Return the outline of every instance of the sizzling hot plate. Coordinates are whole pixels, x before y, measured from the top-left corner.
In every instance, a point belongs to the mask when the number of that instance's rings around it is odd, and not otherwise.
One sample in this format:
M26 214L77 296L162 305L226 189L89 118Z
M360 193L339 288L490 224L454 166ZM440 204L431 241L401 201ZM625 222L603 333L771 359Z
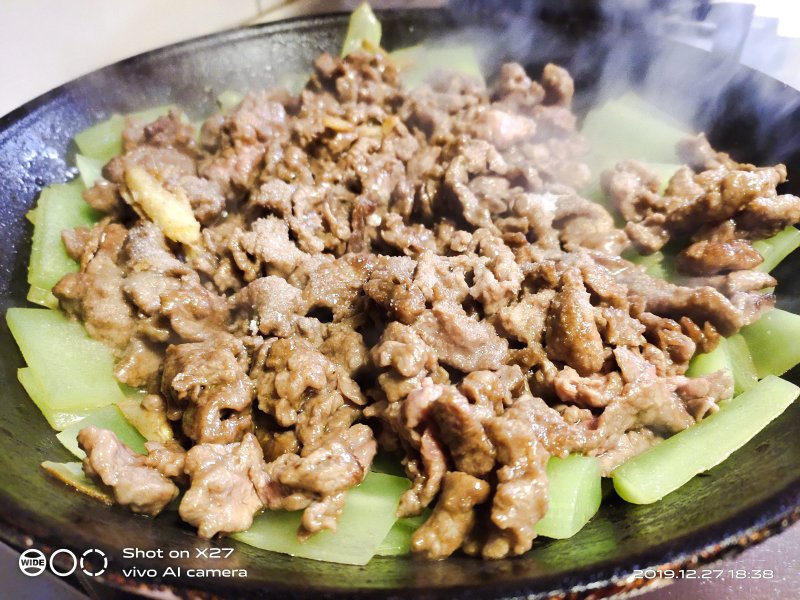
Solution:
M537 540L533 551L518 559L488 562L457 556L441 562L375 558L366 568L327 564L265 552L227 540L204 542L171 513L153 520L97 503L46 477L38 468L41 460L72 461L16 380L16 370L24 363L2 319L0 327L0 456L0 535L14 547L101 549L112 558L101 580L128 589L144 590L142 580L122 575L122 568L183 566L183 578L146 582L149 589L170 586L183 595L193 590L226 597L311 597L484 598L560 594L575 596L591 590L602 595L645 585L628 577L636 567L665 564L690 567L734 554L789 525L800 516L800 404L796 404L731 459L654 505L636 507L617 500L606 501L598 515L574 538L562 541ZM283 71L305 71L317 52L337 50L346 25L346 15L307 18L219 34L138 56L74 81L31 102L0 120L0 313L10 306L25 305L25 277L32 230L24 218L42 186L73 177L71 136L112 111L124 112L169 102L179 103L195 117L210 112L215 95L225 89L257 89L271 85ZM638 87L669 111L679 111L690 99L700 107L696 125L710 132L711 140L740 159L767 164L781 159L800 181L798 93L766 77L702 52L624 32L596 33L584 22L547 22L536 18L522 28L527 34L513 39L494 33L506 46L491 57L495 64L508 57L522 61L536 75L547 60L559 61L576 74L580 105L586 106L598 89L599 73L613 71L628 86ZM458 29L455 19L442 11L383 13L385 44L391 49ZM236 548L228 560L124 560L122 547L190 551L211 546ZM800 278L789 277L800 260L797 256L779 272L783 306L798 309ZM188 568L247 568L247 579L186 578ZM681 72L670 77L654 57L655 49L668 49Z

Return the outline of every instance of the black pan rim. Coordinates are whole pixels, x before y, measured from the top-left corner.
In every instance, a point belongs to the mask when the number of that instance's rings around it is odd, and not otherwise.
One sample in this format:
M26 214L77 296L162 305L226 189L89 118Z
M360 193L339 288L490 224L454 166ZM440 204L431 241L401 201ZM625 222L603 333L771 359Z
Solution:
M639 564L674 569L706 565L724 558L730 558L782 531L800 519L800 479L796 479L778 492L726 519L647 550L638 556ZM631 577L632 566L608 561L582 570L570 577L565 588L563 578L548 576L527 584L514 583L486 586L445 586L425 588L324 588L305 585L303 589L274 587L263 592L268 594L285 593L298 597L346 597L449 598L461 593L468 592L505 598L540 597L578 598L591 594L596 597L633 593L670 582L663 579L636 580ZM156 55L164 57L194 49L211 47L285 31L294 31L341 23L348 13L332 13L320 15L303 16L271 23L265 23L231 29L176 43L136 55L100 69L96 73ZM64 96L72 93L76 84L87 74L49 90L0 117L0 141L15 134L16 127L23 125L25 120ZM124 576L121 571L112 569L99 579L114 587L132 592L168 590L180 596L218 597L215 592L168 584L146 582ZM0 515L0 539L20 551L28 548L51 549L48 537L31 535L13 519L13 515L4 510ZM439 17L446 17L446 12L439 9L402 9L377 12L411 18L435 14Z

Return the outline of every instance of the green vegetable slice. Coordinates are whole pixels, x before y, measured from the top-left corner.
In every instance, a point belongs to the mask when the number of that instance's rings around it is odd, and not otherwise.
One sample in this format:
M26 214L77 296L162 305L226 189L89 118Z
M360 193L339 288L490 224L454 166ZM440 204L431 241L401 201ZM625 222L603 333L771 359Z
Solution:
M115 114L108 119L92 126L75 135L75 141L81 154L99 160L104 163L122 152L122 132L124 128L125 118L121 115Z
M244 97L243 93L233 90L225 90L218 95L216 99L220 112L227 113L240 104Z
M45 307L54 309L58 308L58 299L54 296L50 290L46 290L35 286L31 286L26 297L29 302Z
M381 556L398 556L410 554L411 550L411 539L415 530L425 522L430 514L431 510L426 510L424 513L416 517L401 518L396 521L387 535L377 548L376 555Z
M731 360L729 355L725 338L720 338L718 346L711 353L698 354L693 357L685 374L689 377L698 377L708 375L723 369L727 370L733 376Z
M800 362L800 316L780 309L772 309L761 317L756 323L746 326L740 331L749 348L758 378L762 378L770 374L775 375L781 375L792 368Z
M104 163L102 160L85 156L81 154L76 154L75 160L80 176L82 182L85 188L90 188L98 181L103 180L102 170Z
M59 431L84 418L88 415L88 411L67 411L55 409L49 403L47 394L36 376L30 368L20 368L17 373L19 381L34 403L40 410L52 428Z
M789 382L774 376L770 375L749 390L731 400L720 403L720 411L707 417L695 425L671 437L615 469L612 474L616 491L624 499L635 504L646 504L654 502L682 486L696 475L717 465L752 438L785 410L800 395L800 388Z
M110 350L101 342L91 339L81 325L70 320L58 311L41 309L10 308L6 315L8 325L31 371L41 386L41 403L46 405L55 413L72 413L89 410L117 402L125 398L113 375L114 358Z
M145 439L125 418L122 413L115 404L97 409L79 421L71 424L56 436L65 448L81 459L86 455L79 447L77 441L77 436L81 429L92 426L112 431L119 440L136 452L143 454L147 453L144 445Z
M597 458L578 455L571 455L563 459L554 456L548 461L547 472L549 483L549 504L547 513L536 525L537 535L558 539L565 539L573 536L596 514L602 500L601 471Z
M370 472L361 485L349 491L347 502L336 532L321 531L302 543L297 540L296 534L301 518L301 512L266 512L256 518L249 530L232 535L239 541L263 549L316 560L346 564L364 565L374 556L376 551L386 537L396 520L395 512L401 495L410 485L407 479L379 473Z
M621 97L607 101L605 104L588 112L583 124L582 131L593 151L590 162L594 167L607 168L622 160L635 159L651 163L665 163L670 166L679 163L675 148L678 142L691 134L690 128L630 91Z
M123 388L127 386L121 386L125 392L126 398L115 405L129 424L133 426L146 441L156 441L164 443L174 439L174 435L168 420L164 414L146 410L141 405L141 399L146 393L142 390L132 389L128 391Z
M87 495L110 505L114 503L111 496L99 487L84 474L81 463L77 462L59 463L48 461L44 461L40 466L48 473L64 483Z
M734 380L734 393L739 394L753 388L757 383L759 378L747 343L741 334L735 334L725 340L726 347Z
M429 48L419 45L394 51L390 55L400 70L400 76L406 88L413 90L423 83L438 71L454 71L484 81L481 67L474 48L469 45L463 45L435 48Z
M380 46L382 31L382 27L380 22L367 2L363 2L351 13L347 32L343 44L341 52L342 57L346 56L350 53L364 48L364 42L367 41L372 47L377 48Z
M99 161L104 164L114 157L122 153L122 134L125 127L126 116L115 114L106 120L96 124L76 134L74 138L80 153L88 157ZM148 123L166 114L177 107L174 105L164 105L131 114L127 116Z
M28 281L32 286L43 291L31 292L31 301L49 300L51 288L67 273L77 271L78 264L68 256L62 242L61 233L64 229L91 225L99 216L82 198L82 186L78 181L67 184L56 184L44 189L38 201L28 276Z
M764 262L756 268L764 272L771 272L785 258L800 246L800 230L790 225L789 227L770 238L753 242L753 247L763 256Z

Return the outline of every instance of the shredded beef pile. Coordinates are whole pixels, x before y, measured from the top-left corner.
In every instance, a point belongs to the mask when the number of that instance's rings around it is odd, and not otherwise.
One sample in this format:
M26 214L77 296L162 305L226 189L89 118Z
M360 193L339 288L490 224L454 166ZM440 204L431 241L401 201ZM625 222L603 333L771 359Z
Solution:
M459 550L493 559L529 551L547 504L547 458L575 453L599 457L605 474L634 454L695 423L733 393L726 371L691 379L684 376L690 358L755 320L774 303L772 277L755 269L762 259L750 244L800 220L800 199L775 192L787 175L784 166L757 168L713 151L702 134L680 147L686 162L660 195L658 178L639 162L624 162L602 176L604 189L627 223L621 230L604 207L579 195L591 175L580 159L586 149L571 108L574 84L566 70L549 64L535 82L516 64L504 65L493 88L455 74L407 93L386 56L357 53L342 60L323 54L299 97L280 90L248 95L231 113L208 118L199 135L175 113L149 124L127 122L123 154L104 166L104 180L85 192L87 202L108 216L92 228L64 232L65 245L82 266L53 289L64 310L117 352L116 376L121 382L149 390L142 406L172 424L174 441L149 443L147 456L132 453L109 432L86 428L80 435L87 473L109 488L119 503L154 516L184 490L179 514L205 537L246 529L260 510L304 510L300 537L335 527L350 488L362 482L378 450L399 455L412 485L398 508L403 517L434 509L413 537L413 551L436 560ZM653 278L620 255L633 249L650 254L668 243L680 245L678 283ZM191 225L177 233L151 207L183 203Z

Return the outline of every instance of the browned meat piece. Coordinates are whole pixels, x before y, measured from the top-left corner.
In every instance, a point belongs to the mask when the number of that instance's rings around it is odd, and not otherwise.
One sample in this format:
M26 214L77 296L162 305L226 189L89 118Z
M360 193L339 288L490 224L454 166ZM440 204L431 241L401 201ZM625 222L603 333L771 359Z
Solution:
M603 173L603 188L627 221L626 231L639 251L648 254L660 249L674 234L691 234L696 241L728 242L735 238L720 236L720 226L731 223L734 229L727 234L738 239L759 239L767 237L800 220L800 198L790 195L778 195L775 188L786 180L786 166L762 167L737 163L724 153L716 153L702 134L681 144L679 150L692 168L682 167L671 178L663 196L659 195L657 178L644 166L633 161L618 164L613 171ZM716 249L716 260L710 256L705 262L714 266L703 272L709 274L737 267L730 257L717 265L721 253L728 254L729 249ZM699 256L706 253L694 248L684 265L689 272L700 273ZM751 253L743 261L752 262L756 257Z
M605 359L602 339L595 323L594 312L590 303L590 295L584 288L579 272L574 269L569 269L564 272L558 292L553 300L547 320L545 337L547 354L550 359L563 362L577 370L579 374L586 375L600 370Z
M628 238L625 233L615 228L613 218L607 210L597 203L574 194L561 196L556 203L556 209L553 219L553 226L559 233L559 238L564 246L568 249L583 247L602 251L607 253L618 254L628 245Z
M235 345L220 339L204 342L172 345L167 348L161 384L161 392L168 401L168 415L171 420L181 419L183 433L196 443L226 443L236 441L252 429L251 406L254 394L253 384L235 352L242 353Z
M718 402L730 398L733 394L733 382L729 374L725 371L718 371L707 376L690 378L682 377L676 378L671 382L675 384L675 392L681 398L690 414L698 421L708 415L718 411Z
M329 436L320 447L302 457L291 453L282 454L267 466L256 483L259 496L266 507L272 510L286 509L291 510L305 509L299 534L301 539L324 528L335 531L337 522L343 508L346 490L361 483L368 472L377 449L376 443L368 426L357 424L337 434Z
M542 85L530 79L522 66L516 63L506 63L501 67L494 93L494 97L513 107L515 111L525 108L532 108L540 104L545 98L546 92Z
M255 221L252 225L250 231L241 230L232 235L230 241L230 250L237 266L244 274L245 281L252 281L264 275L275 275L285 277L292 273L300 263L304 255L289 238L288 227L285 222L272 217Z
M117 380L132 387L139 387L156 390L161 367L163 363L163 349L150 341L139 336L135 336L130 341L114 366L114 375Z
M67 274L53 287L53 294L59 299L62 309L81 320L91 335L119 350L124 349L130 339L134 326L133 313L122 292L123 270L117 263L122 245L128 233L124 226L114 223L104 226L98 225L102 233L97 239L97 245L81 272Z
M192 447L185 456L185 471L192 483L180 502L179 513L184 521L198 528L198 533L201 537L210 538L216 534L247 530L252 523L254 515L264 507L254 484L264 467L262 451L254 435L248 433L238 442L226 444L204 443Z
M218 184L205 179L194 176L184 176L176 184L184 191L196 218L202 224L207 225L213 223L225 209L226 201Z
M119 441L114 432L89 426L78 433L78 444L86 454L82 466L87 475L112 490L116 502L130 508L134 512L156 516L178 495L178 487L156 469L147 465L145 456L136 453Z
M504 365L496 371L474 371L466 375L457 388L480 410L480 415L502 414L506 407L510 406L526 389L526 382L521 368L517 365Z
M403 325L397 322L393 322L388 325L383 334L380 343L374 347L371 352L373 362L380 367L392 367L405 377L412 377L424 371L429 372L436 367L436 356L433 351L411 327Z
M369 298L387 311L390 318L396 319L405 324L411 324L425 308L425 299L421 289L413 284L413 280L416 263L412 259L405 257L380 257L368 280L364 285L364 292Z
M542 82L545 92L545 103L550 104L554 104L568 108L571 104L574 91L574 83L570 75L567 70L549 62L544 68L542 75Z
M239 308L243 320L242 330L252 334L259 332L265 335L276 335L280 337L288 337L293 331L295 322L299 316L304 316L306 312L306 305L302 298L302 292L281 278L274 276L267 276L256 280L252 282L234 296L233 301Z
M497 471L498 484L492 501L491 520L496 529L490 532L482 549L482 557L493 559L522 554L530 549L536 536L535 525L547 511L547 492L548 486L546 467L550 455L535 435L535 424L530 421L530 413L523 408L512 405L502 417L494 418L486 424L487 433L497 449L497 460L501 466Z
M123 192L126 188L125 172L133 167L140 167L168 187L175 185L181 177L196 174L197 168L192 158L176 149L141 145L113 159L103 167L103 176L109 181L120 186Z
M290 427L295 424L305 401L313 394L321 393L335 387L336 369L333 363L303 339L292 336L288 338L276 340L263 346L260 351L262 358L257 359L251 370L250 375L256 386L256 393L260 410L273 416L281 427Z
M90 207L102 213L115 216L122 216L125 212L126 206L119 193L119 185L101 179L83 192L83 198Z
M488 438L481 423L482 419L491 418L493 413L482 412L478 406L470 405L466 398L451 386L444 386L439 396L428 409L438 432L438 438L448 451L457 470L479 477L486 475L494 466L495 450Z
M514 254L502 240L485 230L477 230L473 238L477 242L480 255L487 262L477 262L474 266L474 283L470 290L470 295L482 304L486 315L492 315L508 304L516 299L520 291L523 278L522 270L516 262Z
M767 238L800 221L800 197L788 194L775 196L768 195L755 198L746 204L736 219L737 226L748 234L753 239Z
M608 344L614 346L627 346L636 347L645 344L644 333L646 329L645 325L639 320L630 316L628 312L615 307L598 307L595 312L595 319L604 341Z
M412 536L412 550L416 553L423 554L430 559L440 559L448 557L459 548L475 523L474 507L485 502L488 498L491 489L488 483L482 480L461 472L448 472L444 477L441 495L431 515L426 521Z
M426 310L414 323L413 327L419 335L436 353L440 362L466 372L483 369L495 369L503 364L508 347L507 341L503 338L499 337L493 327L486 322L469 317L460 305L447 301L434 303L432 310Z
M527 344L539 344L543 341L546 319L556 291L547 289L534 294L525 294L518 303L502 308L498 315L499 320L504 330L510 335Z
M420 459L408 459L405 466L407 474L412 477L412 487L402 495L398 511L398 517L417 516L433 501L439 491L441 483L447 469L447 458L444 451L430 429L426 429L421 436L419 449Z
M89 227L77 227L77 228L62 230L61 237L65 250L70 257L77 262L81 261L84 253L91 242L92 235Z
M678 270L693 275L712 275L740 270L753 269L763 262L763 257L745 240L738 239L727 241L715 241L703 240L692 244L680 252L677 259Z
M621 371L625 386L621 395L609 403L598 422L598 430L601 436L606 438L606 447L610 448L616 445L620 435L629 430L641 427L647 427L660 434L671 434L691 426L694 421L681 397L675 392L676 382L658 377L654 366L646 361L643 357L625 348L616 348L614 354ZM710 394L720 394L720 396L710 397L710 401L716 402L730 396L732 389L729 377L725 376L728 381L721 381L704 388ZM718 375L711 379L716 382Z
M260 491L264 497L269 499L268 506L272 509L278 509L286 494L283 488L289 488L293 493L300 492L319 497L334 495L360 483L369 469L377 449L371 430L365 425L357 424L348 429L340 436L335 436L331 441L302 457L295 454L284 454L269 465L267 471L271 479L271 489Z
M582 377L572 368L567 366L556 375L554 382L554 388L559 400L567 404L588 408L602 408L606 406L621 393L623 385L618 373L614 372L604 375L596 373L586 377Z
M126 152L143 145L167 148L171 147L184 151L192 157L195 145L195 136L194 127L189 123L185 121L180 111L171 110L168 115L160 117L150 123L145 123L136 118L127 117L123 134L123 147Z
M730 335L737 332L740 328L755 321L765 310L774 305L774 296L756 291L741 292L733 304L734 297L728 298L705 282L695 281L701 287L691 287L679 286L660 279L648 277L641 268L624 260L595 254L594 258L599 266L615 271L614 279L628 288L631 300L643 303L644 310L666 317L687 317L700 326L707 322L723 335ZM750 273L759 273L754 271L743 271L747 274L746 281L751 278ZM760 283L763 274L757 274Z
M185 468L186 451L175 441L167 443L153 441L144 442L148 453L144 463L149 467L156 468L163 476L173 479L183 476Z
M303 298L310 310L322 308L330 309L333 315L333 319L337 321L345 317L351 316L359 310L358 303L363 294L362 290L369 276L373 266L372 262L364 255L348 255L333 261L323 262L311 271L303 291Z
M620 436L619 440L616 446L598 456L600 462L602 475L606 477L618 466L637 455L645 451L662 440L662 438L654 433L650 429L644 428L630 431Z

